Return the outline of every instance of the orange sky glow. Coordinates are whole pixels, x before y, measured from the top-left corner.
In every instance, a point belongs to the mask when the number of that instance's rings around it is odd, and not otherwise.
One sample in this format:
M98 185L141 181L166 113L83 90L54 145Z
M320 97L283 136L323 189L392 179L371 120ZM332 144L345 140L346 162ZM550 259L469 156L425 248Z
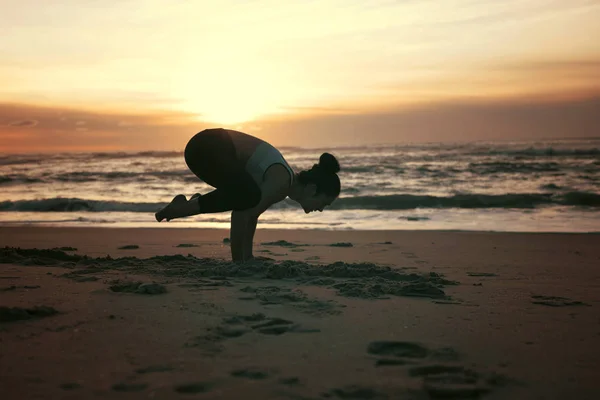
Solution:
M310 1L238 0L173 2L165 0L67 0L52 2L0 0L3 23L0 43L0 153L29 152L182 150L190 136L205 128L219 126L242 130L281 146L323 147L425 141L494 140L600 136L600 0L507 0L502 2L489 0L332 0Z

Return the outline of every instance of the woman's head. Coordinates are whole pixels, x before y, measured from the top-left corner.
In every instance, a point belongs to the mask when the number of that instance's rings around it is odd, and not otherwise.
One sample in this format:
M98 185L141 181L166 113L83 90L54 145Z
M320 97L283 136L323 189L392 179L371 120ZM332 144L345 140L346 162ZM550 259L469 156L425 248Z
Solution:
M324 207L330 204L339 196L341 188L340 180L337 174L340 170L340 166L336 158L332 155L328 153L323 153L320 157L318 164L314 164L310 170L301 171L298 175L299 182L304 185L303 195L299 202L307 213L313 211L322 211Z

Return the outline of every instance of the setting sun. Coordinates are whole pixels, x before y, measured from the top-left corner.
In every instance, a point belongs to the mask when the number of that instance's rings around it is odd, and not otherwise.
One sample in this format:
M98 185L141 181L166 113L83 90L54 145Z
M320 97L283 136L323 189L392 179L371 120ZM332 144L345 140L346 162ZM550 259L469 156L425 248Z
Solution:
M229 125L248 122L265 115L278 112L281 101L291 98L295 92L281 75L272 70L267 66L255 61L239 62L226 59L207 64L196 60L191 60L181 67L175 82L174 96L181 101L179 107L184 111L198 115L200 119L206 122Z

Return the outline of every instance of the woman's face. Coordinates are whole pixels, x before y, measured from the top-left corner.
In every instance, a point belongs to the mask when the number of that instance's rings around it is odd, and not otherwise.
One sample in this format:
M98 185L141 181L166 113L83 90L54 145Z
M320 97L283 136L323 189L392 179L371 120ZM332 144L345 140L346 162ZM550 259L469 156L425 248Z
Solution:
M318 211L322 212L324 208L332 203L335 199L334 197L326 195L321 193L321 194L309 196L306 196L300 203L304 210L307 214L314 211Z

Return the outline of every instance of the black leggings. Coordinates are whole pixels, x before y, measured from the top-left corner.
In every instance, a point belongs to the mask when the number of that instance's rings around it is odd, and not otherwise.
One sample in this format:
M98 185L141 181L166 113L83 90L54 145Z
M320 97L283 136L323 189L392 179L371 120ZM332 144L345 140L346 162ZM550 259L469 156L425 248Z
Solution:
M184 155L186 163L191 171L200 179L216 189L198 198L201 213L215 213L236 210L243 210L251 208L258 204L261 198L261 192L259 187L238 159L235 147L229 133L224 129L207 129L195 135L188 143L185 149Z

